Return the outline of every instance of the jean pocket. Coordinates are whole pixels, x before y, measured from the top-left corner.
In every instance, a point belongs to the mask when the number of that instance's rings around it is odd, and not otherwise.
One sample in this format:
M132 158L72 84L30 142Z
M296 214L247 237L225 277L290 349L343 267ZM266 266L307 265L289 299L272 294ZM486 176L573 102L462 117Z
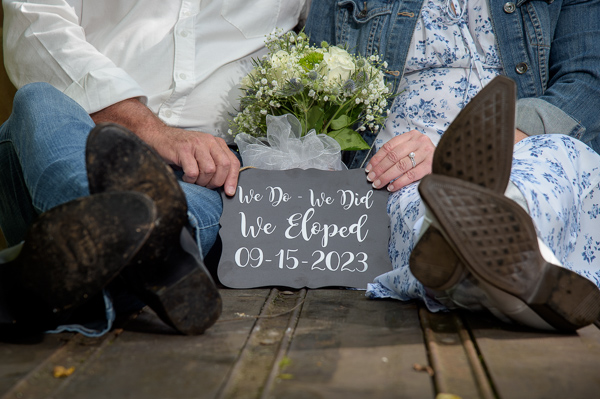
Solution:
M247 39L259 37L266 35L273 31L277 26L282 0L249 0L245 1L233 0L224 0L221 10L222 17L239 30Z

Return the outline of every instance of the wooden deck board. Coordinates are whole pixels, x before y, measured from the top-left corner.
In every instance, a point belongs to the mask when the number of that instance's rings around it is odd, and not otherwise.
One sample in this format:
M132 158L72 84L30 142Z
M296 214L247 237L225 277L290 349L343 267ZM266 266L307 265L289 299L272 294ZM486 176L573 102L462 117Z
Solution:
M563 335L559 334L539 332L498 323L490 318L468 315L467 319L493 383L500 397L509 399L564 398L589 398L600 397L600 330L593 325L579 330L574 334Z
M569 335L536 332L505 325L484 316L459 313L430 313L415 303L386 300L367 300L361 291L328 289L318 290L271 289L222 290L224 309L221 319L201 337L178 336L147 309L122 327L98 339L69 333L45 335L39 343L0 343L0 398L20 399L31 398L91 399L100 398L254 398L258 399L279 398L435 398L439 392L454 394L461 398L545 398L550 397L581 398L595 397L600 390L600 330L591 326ZM75 368L75 372L67 378L55 378L51 372L56 365Z
M14 343L0 343L0 395L7 392L33 372L45 361L68 341L75 334L67 333L62 334L57 334L47 335L40 337L41 341L37 340L33 341Z
M458 395L461 399L480 398L491 399L495 398L494 390L476 351L475 345L469 332L464 325L458 312L443 312L433 313L420 309L421 321L426 340L429 353L431 367L434 372L434 379L437 392Z
M363 292L343 290L313 290L308 292L293 339L280 371L280 376L267 397L280 398L355 398L434 397L431 379L428 374L415 371L413 364L427 364L427 356L419 323L416 304L393 301L373 301L365 299Z

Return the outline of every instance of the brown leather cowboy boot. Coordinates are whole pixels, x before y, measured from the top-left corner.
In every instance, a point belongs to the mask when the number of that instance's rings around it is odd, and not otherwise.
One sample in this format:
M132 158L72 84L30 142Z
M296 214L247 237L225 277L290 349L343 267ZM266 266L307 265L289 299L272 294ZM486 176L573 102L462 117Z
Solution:
M156 219L156 209L152 200L146 195L135 192L120 192L116 191L80 198L58 206L40 215L28 231L21 249L13 247L10 261L0 263L0 290L4 296L0 301L3 317L2 323L5 328L13 327L23 331L42 331L56 327L58 322L99 294L106 285L118 275L137 253L151 233Z
M222 306L220 294L199 256L181 241L190 234L186 231L187 215L187 203L183 192L172 170L156 152L131 132L117 124L100 124L90 132L86 148L86 159L90 193L130 190L141 192L153 199L157 209L157 225L144 245L122 274L129 283L133 292L156 312L163 321L183 334L201 334L220 317Z

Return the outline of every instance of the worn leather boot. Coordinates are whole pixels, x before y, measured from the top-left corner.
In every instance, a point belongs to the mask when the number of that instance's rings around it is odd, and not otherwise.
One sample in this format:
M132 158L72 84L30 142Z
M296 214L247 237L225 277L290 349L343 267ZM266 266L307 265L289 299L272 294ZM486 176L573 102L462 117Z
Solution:
M90 132L86 148L86 161L90 192L95 193L125 190L139 191L153 199L157 209L157 223L150 236L123 273L133 292L157 313L162 320L182 334L201 334L219 318L222 307L221 299L217 288L204 266L194 241L195 252L190 250L189 238L181 238L186 234L187 214L187 203L183 192L172 170L156 152L131 132L117 124L100 124Z
M508 78L499 75L483 89L461 112L443 135L434 154L431 176L426 176L419 185L419 190L432 215L433 223L424 232L411 253L410 262L411 273L432 293L445 295L453 301L460 297L460 304L472 302L467 308L486 308L502 320L517 322L537 329L567 331L573 331L594 322L600 315L600 290L589 280L557 265L557 260L549 261L550 255L544 256L530 217L518 204L504 196L510 177L515 128L514 124L516 95L515 84Z
M144 194L136 192L123 192L115 191L80 198L56 207L40 215L30 228L21 247L2 251L7 254L12 250L10 261L0 263L0 301L1 329L11 328L26 331L42 331L56 327L57 323L101 293L102 289L122 271L144 244L154 228L156 219L156 208L152 200Z
M536 230L528 213L516 203L503 195L483 187L451 177L430 174L424 178L419 187L419 192L438 223L438 229L457 255L463 265L473 276L493 307L509 318L522 324L537 328L570 332L596 322L600 316L600 290L593 282L580 275L547 260L550 254L544 256L539 245Z

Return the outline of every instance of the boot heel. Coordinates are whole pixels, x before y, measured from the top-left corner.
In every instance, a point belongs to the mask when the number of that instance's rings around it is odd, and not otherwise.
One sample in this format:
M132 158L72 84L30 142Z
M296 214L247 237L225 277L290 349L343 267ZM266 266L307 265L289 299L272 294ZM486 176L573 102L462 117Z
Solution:
M450 288L459 282L464 276L466 271L461 261L454 251L440 232L431 225L420 239L411 253L409 261L409 266L412 274L426 287L436 290L445 290Z
M192 269L175 281L154 289L147 289L149 301L153 303L151 307L162 320L181 333L187 335L196 335L201 334L219 319L222 309L222 303L220 295L216 289L212 289L214 285L209 276L194 264Z
M600 290L589 280L569 270L550 264L546 264L544 278L534 296L528 300L529 307L557 329L564 331L572 331L591 324L600 317Z
M220 294L208 271L201 260L197 245L187 230L182 228L179 243L171 249L170 253L163 262L163 267L157 268L158 272L151 276L144 274L143 268L137 267L127 267L123 273L135 294L151 308L163 322L172 327L180 333L187 335L196 335L201 334L216 322L221 313L222 305Z

